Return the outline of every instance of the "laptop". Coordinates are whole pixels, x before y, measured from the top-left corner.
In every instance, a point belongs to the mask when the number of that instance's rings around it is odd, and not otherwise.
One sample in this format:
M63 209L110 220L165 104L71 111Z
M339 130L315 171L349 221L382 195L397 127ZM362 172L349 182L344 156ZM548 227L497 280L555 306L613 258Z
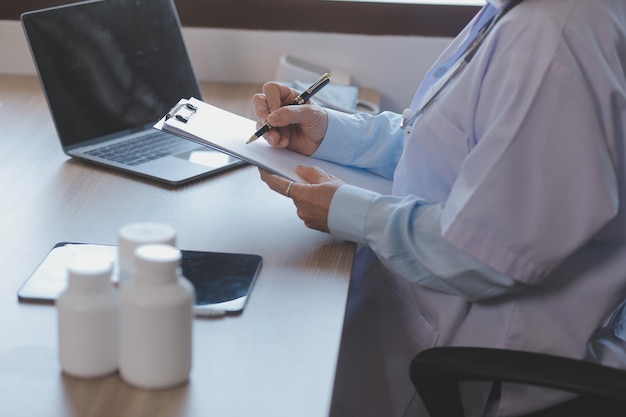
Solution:
M241 160L168 133L152 128L182 97L202 97L183 39L179 18L172 0L93 0L24 13L21 20L63 151L70 156L153 179L172 185L182 184L245 164Z

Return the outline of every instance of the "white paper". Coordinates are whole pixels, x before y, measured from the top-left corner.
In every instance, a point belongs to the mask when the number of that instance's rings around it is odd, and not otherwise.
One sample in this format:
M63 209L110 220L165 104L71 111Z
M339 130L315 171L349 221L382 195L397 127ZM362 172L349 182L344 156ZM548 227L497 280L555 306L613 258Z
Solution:
M190 98L189 103L197 107L196 113L185 123L173 117L167 120L163 119L153 127L184 137L200 144L218 149L266 170L297 182L307 182L296 173L297 165L312 166L317 166L346 183L388 195L391 190L391 181L365 170L339 165L334 163L313 158L285 149L274 148L261 138L249 144L245 144L249 138L256 130L256 125L254 121L216 107L195 98Z

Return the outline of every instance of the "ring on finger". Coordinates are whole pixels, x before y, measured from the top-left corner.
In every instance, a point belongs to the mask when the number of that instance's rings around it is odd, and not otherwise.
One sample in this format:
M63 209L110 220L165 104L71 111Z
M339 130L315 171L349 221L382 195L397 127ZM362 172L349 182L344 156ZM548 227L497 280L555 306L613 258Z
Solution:
M285 193L285 196L290 198L291 197L290 194L292 186L294 183L294 181L290 181L288 185L287 186Z

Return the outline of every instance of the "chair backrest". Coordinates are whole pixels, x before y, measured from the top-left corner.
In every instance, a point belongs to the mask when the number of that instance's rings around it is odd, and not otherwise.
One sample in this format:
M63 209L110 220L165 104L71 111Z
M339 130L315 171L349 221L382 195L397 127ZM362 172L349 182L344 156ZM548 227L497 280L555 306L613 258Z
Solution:
M595 333L590 339L588 343L588 352L587 359L606 365L626 369L626 300L623 300L619 305L612 313L605 322Z

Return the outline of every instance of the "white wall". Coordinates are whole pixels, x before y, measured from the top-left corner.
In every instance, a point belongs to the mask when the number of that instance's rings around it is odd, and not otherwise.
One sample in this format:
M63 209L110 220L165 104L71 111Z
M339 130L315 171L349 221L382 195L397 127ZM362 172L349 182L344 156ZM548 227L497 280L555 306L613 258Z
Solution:
M300 32L284 32L197 28L184 28L184 34L197 77L201 80L231 82L262 82L273 79L280 55L286 53L350 73L354 85L375 88L381 92L383 109L400 111L408 105L418 84L430 65L451 39L443 38L352 35ZM0 73L36 73L19 21L0 21Z

